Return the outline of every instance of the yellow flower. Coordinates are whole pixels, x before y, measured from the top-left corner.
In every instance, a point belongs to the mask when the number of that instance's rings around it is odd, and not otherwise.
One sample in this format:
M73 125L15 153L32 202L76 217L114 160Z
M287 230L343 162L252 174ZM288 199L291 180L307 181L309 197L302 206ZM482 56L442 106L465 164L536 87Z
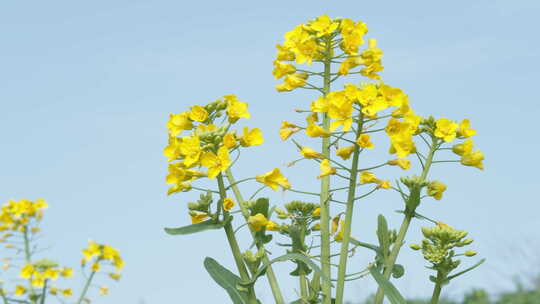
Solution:
M352 109L353 111L352 101L346 97L346 95L342 91L338 92L332 92L325 98L329 100L328 115L331 119L336 120L331 122L330 128L331 132L341 126L343 126L343 131L347 131L350 130L352 122Z
M309 124L306 130L306 134L310 137L328 137L330 136L330 132L327 131L320 127L319 125L311 123L312 124Z
M200 140L198 136L194 136L192 137L183 137L181 142L179 146L180 153L185 157L183 162L185 166L189 168L197 164L202 153L202 150L200 144Z
M313 216L320 216L320 210L321 212L320 208L317 208L312 212Z
M104 296L108 295L109 290L108 287L104 286L102 286L99 288L99 292L101 296Z
M243 130L243 135L240 139L240 141L241 145L245 147L252 146L261 145L264 141L262 133L260 129L256 128L255 128L250 131L248 131L248 127L244 127Z
M274 69L272 73L274 75L275 79L279 79L287 75L292 74L296 72L296 68L295 66L291 64L287 64L283 63L278 60L276 60L272 63L274 63Z
M398 158L400 159L390 160L387 162L388 164L393 166L397 165L398 166L402 169L404 170L408 170L409 169L411 165L410 160L403 158Z
M294 53L297 64L307 63L308 65L312 65L312 61L317 55L317 54L321 48L315 39L316 38L306 31L304 25L297 25L292 31L285 33L285 39L284 46L289 50Z
M287 91L291 91L299 87L300 87L304 86L308 78L308 74L306 73L293 73L295 74L290 74L285 76L284 82L281 84L276 85L276 90L279 92Z
M362 61L357 57L348 57L342 62L338 70L338 74L341 75L348 75L349 71L350 70L356 67L361 64Z
M60 271L56 269L48 268L43 273L44 278L46 279L50 279L55 280L57 279L60 272Z
M313 149L306 146L302 147L301 151L300 151L303 156L308 159L324 159L325 157L323 154L318 152Z
M375 146L373 144L370 140L370 136L367 134L362 134L357 138L356 143L361 147L371 149Z
M391 187L391 184L389 180L380 180L376 183L378 184L377 188L388 189L392 188Z
M320 96L319 98L311 103L310 108L311 111L317 113L324 113L328 112L329 108L329 99L324 97L325 96Z
M331 167L330 163L328 159L325 159L321 161L320 166L320 175L317 177L320 178L325 177L331 175L336 174L336 169L332 167Z
M470 123L469 119L464 119L460 124L457 132L457 136L463 138L468 138L474 135L476 135L476 130L470 128Z
M192 107L189 113L189 118L194 121L203 122L208 118L208 113L203 106L196 105Z
M28 279L32 276L35 271L35 270L32 264L27 264L21 269L20 276L20 277L24 279Z
M65 297L69 297L73 295L73 294L72 290L68 288L69 289L66 289L62 290L62 295Z
M239 101L236 96L237 95L227 95L223 97L227 103L227 105L226 112L228 116L228 120L230 123L234 123L240 118L244 118L248 119L250 118L250 114L248 111L248 104L244 102Z
M291 186L288 181L286 177L284 177L278 168L273 169L273 170L263 174L259 175L256 176L256 180L261 183L262 183L271 188L275 191L277 191L279 187L280 186L285 189L290 188Z
M295 60L295 56L293 52L289 49L283 46L278 44L276 47L278 51L277 56L277 60L282 61L293 61Z
M441 138L442 139L446 142L450 142L455 139L456 135L456 131L458 127L458 124L452 121L445 118L440 118L440 119L436 121L436 128L434 134L437 138Z
M380 80L380 76L376 73L383 70L383 66L382 65L381 60L383 53L381 49L377 48L377 41L374 39L368 39L368 48L362 52L360 56L362 64L366 68L361 69L360 73L364 76L376 80Z
M112 279L116 280L117 282L121 277L121 275L117 273L109 273L109 277Z
M301 129L296 125L286 121L282 121L282 123L279 132L280 137L282 141L284 141L290 137L290 136Z
M234 148L237 144L237 142L236 137L234 133L228 133L224 135L223 140L223 144L226 148L230 149Z
M337 232L339 225L341 214L337 215L339 216L335 216L332 220L332 224L331 231L332 234Z
M433 181L428 184L427 193L428 195L433 197L437 200L441 200L443 192L447 189L446 185L443 184L437 181Z
M26 292L26 288L24 286L20 285L16 285L15 291L15 295L18 296L24 295Z
M360 175L360 183L364 184L367 183L376 183L379 181L375 175L375 174L372 173L368 171L362 171Z
M191 223L193 224L197 224L203 221L208 218L208 214L204 213L205 212L201 212L193 215L191 215Z
M58 288L54 286L51 286L49 289L49 293L52 295L57 295L58 291Z
M193 128L193 126L192 122L189 118L189 114L185 112L184 113L176 114L170 114L170 118L168 122L167 123L167 127L171 136L176 136L184 130L189 130Z
M248 217L248 223L252 231L258 232L259 231L266 227L268 223L268 219L262 214L258 213L253 216Z
M99 272L100 268L100 264L97 262L93 264L92 264L91 268L92 272Z
M336 151L336 155L340 157L344 160L345 160L349 159L351 155L355 148L354 144L353 146L351 146L340 148Z
M208 178L212 179L222 172L228 169L231 164L228 148L223 146L218 149L217 155L212 152L205 152L201 157L201 165L208 169Z
M462 155L466 155L471 153L473 149L473 143L472 139L467 139L461 144L459 144L453 145L452 150L455 154L462 156Z
M326 36L331 34L337 29L339 25L337 22L333 22L329 16L327 15L321 15L314 20L309 23L308 28L316 32L316 36L319 37Z
M484 169L482 161L484 160L484 156L482 152L478 151L474 151L476 152L470 152L472 153L462 155L461 159L461 163L466 166L472 166L478 168L482 170Z
M180 157L181 154L180 149L180 139L176 137L170 136L169 137L168 144L169 145L164 148L163 153L168 159L169 162L174 160Z
M278 224L270 220L269 220L266 225L266 230L273 231L279 231L279 227L280 228Z
M342 37L342 42L340 46L343 51L348 54L352 55L357 54L359 45L364 44L363 37L368 31L366 24L360 21L356 22L350 19L342 19L340 25L340 29Z
M235 203L231 198L225 198L223 202L223 207L225 211L229 211L234 207Z
M73 275L73 269L69 267L65 267L61 270L60 274L62 277L66 277L66 278L74 276Z
M334 240L338 242L341 242L343 240L344 228L345 224L344 220L341 220L340 223L340 229L338 233L334 236Z

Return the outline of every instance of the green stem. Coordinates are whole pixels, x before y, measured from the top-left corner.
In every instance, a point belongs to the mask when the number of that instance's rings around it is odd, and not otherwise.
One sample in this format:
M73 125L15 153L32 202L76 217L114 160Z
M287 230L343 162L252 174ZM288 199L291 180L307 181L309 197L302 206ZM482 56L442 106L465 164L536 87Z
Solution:
M303 269L302 271L301 269L299 277L300 287L300 294L302 299L306 299L308 296L308 290L306 278L306 274L305 276Z
M242 280L248 281L250 278L243 260L241 252L233 230L232 225L230 221L228 221L224 228L227 238L230 247L237 267ZM220 194L221 202L227 197L222 174L221 172L217 177L218 185ZM248 290L248 299L250 304L256 304L257 301L253 287L252 285ZM225 218L229 216L228 212L224 210L224 216ZM218 212L222 207L220 204L218 207Z
M24 244L25 260L26 264L32 264L31 257L30 247L30 243L28 235L28 226L27 224L24 228L23 236L24 240ZM36 303L35 298L36 293L33 287L31 277L28 280L29 291L31 302L32 303Z
M85 284L82 291L80 296L76 303L76 304L80 304L83 300L90 286L91 282L93 278L96 273L95 271L92 271Z
M392 272L393 267L397 259L397 257L402 246L411 221L415 214L415 209L408 211L406 207L405 216L400 227L396 240L388 258L385 262L383 276L387 279L389 279ZM430 150L420 177L421 181L424 181L426 178L432 163L434 154L436 150L437 146L437 139L432 136L432 143L430 146ZM379 287L376 294L374 304L382 304L384 297L384 292L381 287Z
M47 279L45 279L43 288L42 289L41 297L40 300L40 304L44 304L45 302L47 288L47 284L49 280Z
M321 210L320 219L321 243L321 269L323 274L326 279L322 279L322 283L321 285L323 298L322 301L323 304L331 304L332 298L331 282L330 249L330 219L329 200L330 178L331 177L327 176L321 179L320 206ZM330 92L331 74L331 50L332 52L331 38L327 38L325 49L323 81L324 82L323 95L325 96ZM329 137L324 137L322 140L322 153L326 158L330 159L330 146ZM326 112L323 115L323 129L329 132L330 120Z
M276 304L283 304L285 303L274 271L272 265L268 265L266 272L266 275L272 291ZM226 174L228 180L232 187L231 187L235 196L241 211L246 221L246 223L250 215L249 211L245 207L244 203L244 199L237 185L230 169L227 169ZM269 258L263 244L257 243L256 245L259 250L262 249L264 250L264 254L262 259L264 263L269 263ZM254 232L250 230L250 231L254 239Z
M439 300L440 295L442 290L442 283L446 278L446 276L442 273L439 271L438 271L435 285L430 303L431 304L437 304Z
M359 146L355 144L355 148L353 153L352 164L350 171L350 178L348 191L347 204L345 213L344 230L340 253L338 272L335 304L342 304L343 300L345 280L347 261L349 249L349 244L351 233L351 228L354 204L355 198L356 184L358 173L358 166L360 150ZM363 128L363 117L361 114L356 134L356 138L358 138Z

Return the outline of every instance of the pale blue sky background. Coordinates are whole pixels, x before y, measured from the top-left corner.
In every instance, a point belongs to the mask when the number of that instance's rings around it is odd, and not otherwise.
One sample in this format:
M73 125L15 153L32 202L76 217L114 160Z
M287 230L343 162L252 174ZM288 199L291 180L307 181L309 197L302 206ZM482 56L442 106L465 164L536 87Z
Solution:
M247 124L260 127L265 132L266 144L246 154L235 173L240 177L253 176L295 159L293 146L280 142L276 131L282 119L302 121L291 109L306 106L314 97L311 92L276 93L271 73L276 45L293 26L323 13L363 20L369 26L369 37L376 38L385 53L383 79L391 85L404 89L417 113L457 119L470 118L478 134L474 143L486 154L485 171L453 164L436 166L431 176L448 184L443 201L426 200L420 212L470 232L475 241L472 247L489 260L482 267L450 285L444 293L456 297L473 285L495 291L512 287L511 276L521 271L532 273L539 268L540 226L538 199L538 93L539 65L538 16L540 5L535 1L346 1L194 1L1 1L0 6L0 136L2 143L0 162L0 200L44 197L50 205L44 224L46 235L41 244L53 246L42 255L76 267L89 238L118 247L127 261L124 276L118 285L101 276L96 283L111 285L111 295L96 302L105 304L134 303L227 303L227 297L201 267L204 256L211 256L232 268L232 261L222 230L186 237L167 236L161 228L188 224L185 202L196 198L196 192L167 197L164 179L167 163L161 152L167 140L165 125L169 113L183 111L191 104L204 104L230 92L249 102L252 118ZM357 205L353 230L356 237L373 242L376 214L385 213L392 227L400 225L400 216L392 212L402 206L395 194L381 194ZM406 275L396 283L406 296L428 295L432 288L421 256L405 247L399 260L407 266ZM306 189L315 184L316 167L306 164L284 171L294 185ZM347 299L362 299L374 290L374 283L368 278L348 284ZM372 259L370 253L360 250L352 260L356 271ZM257 286L262 303L271 303L271 294L263 280ZM277 205L299 196L266 192ZM418 221L407 238L409 243L421 239ZM285 284L296 284L286 276L292 265L278 266ZM293 285L288 286L287 299L295 300ZM243 188L246 192L254 191L253 183ZM386 142L380 144L379 153L387 150ZM283 252L280 248L272 248L275 257Z

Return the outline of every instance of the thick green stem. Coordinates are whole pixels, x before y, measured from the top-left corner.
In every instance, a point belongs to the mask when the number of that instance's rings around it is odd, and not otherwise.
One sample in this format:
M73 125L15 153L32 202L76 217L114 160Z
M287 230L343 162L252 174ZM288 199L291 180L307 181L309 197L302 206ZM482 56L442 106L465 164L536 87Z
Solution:
M301 270L300 273L299 277L300 289L301 298L305 300L308 296L308 289L306 275L305 275L303 270Z
M230 169L226 171L227 178L235 196L241 211L246 221L250 215L249 210L246 209L244 203L245 201L237 185ZM276 304L284 304L285 302L282 295L275 273L271 265L269 265L266 271L266 275L272 291ZM267 254L263 244L257 243L256 245L259 250L262 249L264 250L264 254L262 259L263 263L269 262L269 258ZM254 232L250 230L253 238L254 236Z
M235 236L234 231L229 220L224 228L227 238L230 247L237 267L242 280L249 281L250 277L247 270L243 260L241 251ZM221 202L227 197L222 174L220 173L217 178ZM257 301L253 287L251 286L248 290L248 299L250 304L256 304ZM224 211L224 217L229 216L227 211ZM217 207L220 209L223 207L221 205Z
M329 201L330 177L326 176L321 179L320 206L321 214L320 212L321 250L321 269L326 279L322 279L322 285L321 285L323 297L322 302L324 304L331 304L332 298L331 281L330 240L330 218ZM332 46L330 38L326 41L324 57L324 65L323 80L324 82L323 93L325 97L330 91L331 75L331 68ZM330 160L330 141L329 137L323 137L322 142L322 154ZM330 120L327 114L323 113L323 129L329 132L330 124Z
M383 274L385 278L389 279L392 272L393 267L397 259L397 257L402 246L411 221L415 214L415 209L411 210L406 209L405 216L401 224L396 240L388 258L384 264L384 270ZM429 152L420 178L423 182L426 178L432 163L434 154L436 150L438 142L436 138L432 137L432 141ZM374 304L382 304L384 297L384 292L381 287L379 287L376 294Z
M80 296L77 301L76 304L80 304L83 300L90 286L91 282L93 278L96 273L95 271L92 271L85 284L82 291Z
M351 228L355 196L359 157L360 151L359 146L356 145L353 153L352 164L350 171L350 175L348 193L344 224L344 228L339 261L335 304L342 304L343 302L345 278L349 248L349 244L351 233ZM363 123L363 117L361 114L360 117L356 133L356 139L362 133Z
M434 289L430 303L431 304L437 304L441 293L442 288L442 284L438 283L436 283Z

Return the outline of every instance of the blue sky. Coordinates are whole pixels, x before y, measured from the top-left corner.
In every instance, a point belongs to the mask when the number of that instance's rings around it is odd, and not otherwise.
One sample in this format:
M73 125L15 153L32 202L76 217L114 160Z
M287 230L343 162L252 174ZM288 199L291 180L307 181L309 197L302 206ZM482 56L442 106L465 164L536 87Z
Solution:
M164 226L179 226L188 223L185 203L198 197L196 193L166 197L166 158L161 154L167 140L165 125L169 113L179 113L192 104L203 104L232 92L250 103L251 120L246 123L264 130L266 144L247 153L236 170L237 177L252 176L294 160L296 156L293 145L279 141L277 130L282 119L302 121L291 109L307 106L315 97L311 92L276 93L271 73L276 43L297 24L324 13L367 22L370 38L376 38L385 53L383 79L390 85L404 89L417 113L458 119L469 118L478 133L474 143L486 154L485 171L456 165L440 165L433 170L432 177L449 185L443 201L427 200L420 212L471 232L479 257L487 257L487 263L460 281L453 282L446 294L454 297L473 286L497 290L511 287L512 275L537 267L540 258L528 252L540 246L538 190L538 100L534 93L538 80L540 45L535 31L540 25L536 18L540 7L537 1L383 1L362 3L358 1L279 1L263 2L97 1L85 2L63 1L3 1L0 5L0 29L2 40L0 51L0 134L2 141L0 184L0 200L44 197L50 204L44 224L45 236L41 244L52 247L41 254L76 267L88 239L108 243L120 249L126 261L124 277L117 285L102 277L96 284L111 286L111 295L95 303L224 303L228 296L213 282L201 266L205 256L211 256L233 268L223 232L218 231L185 237L171 237L162 232ZM362 239L373 241L376 215L383 212L394 229L400 222L398 197L383 193L357 206L353 233ZM406 276L396 283L406 296L428 295L432 287L420 256L405 248L399 260L406 265ZM292 183L308 188L315 185L316 167L303 165L285 171ZM374 290L374 283L368 278L348 284L347 299L361 299ZM352 265L359 268L371 260L369 253L358 251ZM296 195L265 192L278 206ZM262 280L257 286L262 302L270 303L270 292ZM419 221L412 225L407 242L420 241ZM295 283L285 276L291 265L280 265L284 285ZM287 299L294 300L294 288L288 288ZM257 186L250 184L243 189L249 194ZM276 257L282 249L271 248ZM242 239L242 246L249 246L248 240Z

